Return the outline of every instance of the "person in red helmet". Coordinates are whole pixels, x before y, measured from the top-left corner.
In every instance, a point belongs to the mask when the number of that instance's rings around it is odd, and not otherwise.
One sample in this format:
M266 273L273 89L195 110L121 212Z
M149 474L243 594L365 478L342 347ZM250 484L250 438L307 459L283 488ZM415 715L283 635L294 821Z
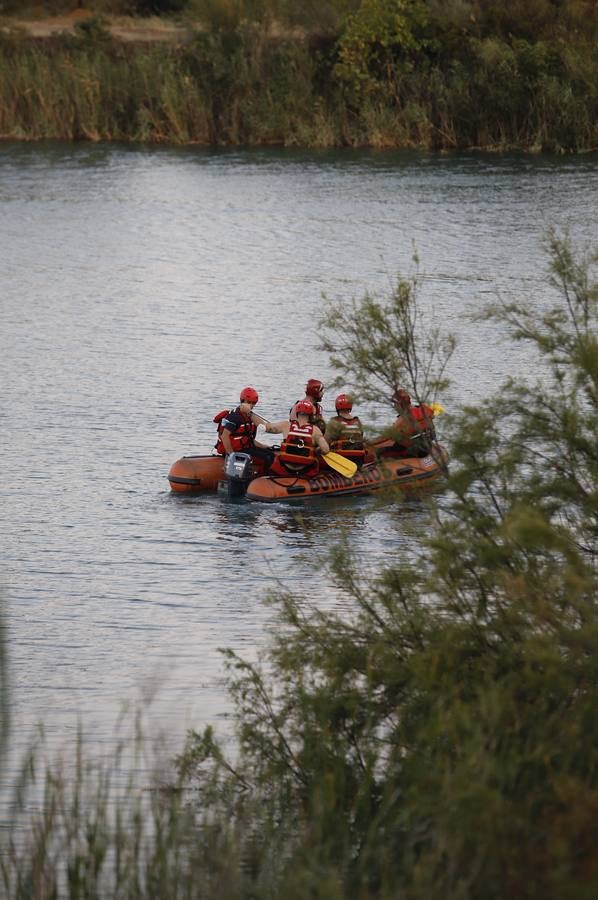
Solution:
M321 430L318 426L311 423L311 419L315 413L315 408L311 400L299 400L295 405L296 419L272 424L269 430L274 433L279 433L283 435L283 439L279 453L270 467L270 475L295 475L303 477L311 477L319 473L319 454L327 454L330 448Z
M306 384L304 400L312 403L314 407L314 412L310 420L310 424L315 425L324 433L326 425L323 415L322 408L320 403L323 397L324 389L322 382L317 379L309 379ZM289 419L292 421L297 419L296 409L299 402L298 400L292 407L289 413Z
M257 462L259 471L267 472L274 458L274 451L256 441L256 434L258 425L263 425L268 432L272 428L266 420L254 412L254 408L260 398L257 392L253 387L246 387L240 393L240 403L234 410L223 410L214 417L214 421L217 425L218 437L215 447L216 454L224 455L234 452L246 452Z
M403 389L397 389L392 396L392 401L398 416L392 426L392 434L395 443L391 449L396 454L407 456L424 456L428 454L432 443L436 437L433 422L434 412L432 408L424 403L413 405L409 393Z
M353 399L348 395L342 392L335 400L336 415L329 420L326 426L325 437L332 450L352 460L359 466L363 464L366 453L364 442L363 426L358 416L353 416L352 412L353 406Z

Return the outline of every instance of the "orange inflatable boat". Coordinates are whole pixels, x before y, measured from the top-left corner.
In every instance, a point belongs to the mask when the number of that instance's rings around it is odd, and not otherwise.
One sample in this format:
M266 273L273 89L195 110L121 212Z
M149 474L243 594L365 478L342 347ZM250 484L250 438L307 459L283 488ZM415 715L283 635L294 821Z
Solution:
M417 491L431 483L446 471L448 455L443 447L435 445L431 453L423 457L404 457L382 456L367 463L351 477L344 476L328 468L313 478L293 476L258 476L250 457L243 453L231 453L227 459L221 456L205 455L183 456L172 465L168 474L171 490L176 494L194 495L222 490L230 497L247 496L250 500L269 502L292 500L306 500L313 497L332 496L369 492L388 486L396 486L410 492ZM378 443L379 451L390 442Z
M244 497L249 482L263 473L263 464L252 460L251 456L243 452L234 452L225 457L214 455L201 455L185 456L179 459L171 466L168 476L171 489L174 493L193 495L220 490L232 498Z
M185 456L177 460L171 467L168 474L168 479L173 492L185 494L196 494L208 491L217 491L219 482L224 479L224 456L197 455L195 456Z
M312 478L306 478L291 476L263 476L253 479L247 487L246 495L249 500L267 502L294 501L305 501L313 498L354 494L368 492L391 486L396 487L410 493L417 492L428 486L446 472L448 457L446 450L441 445L436 445L428 456L409 458L381 457L378 461L367 463L352 477L346 477L333 471L325 471Z

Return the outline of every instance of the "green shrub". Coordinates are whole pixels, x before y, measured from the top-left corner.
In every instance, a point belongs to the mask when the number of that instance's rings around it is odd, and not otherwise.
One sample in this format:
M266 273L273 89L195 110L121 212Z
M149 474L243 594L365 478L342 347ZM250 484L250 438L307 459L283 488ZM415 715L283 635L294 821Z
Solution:
M230 686L237 705L238 756L230 761L208 733L192 737L180 764L182 772L202 786L205 798L262 837L257 848L246 829L241 851L251 855L257 895L325 897L496 900L517 896L547 900L590 900L598 889L598 869L594 856L598 802L598 727L594 713L598 695L598 457L595 451L598 410L598 287L587 277L598 256L576 259L567 244L551 236L552 270L561 301L552 305L506 304L489 311L512 330L514 338L533 342L544 362L540 385L508 384L480 409L466 408L453 424L453 470L443 503L437 507L437 526L414 561L398 560L374 578L360 577L358 563L341 547L332 558L332 581L344 601L342 614L320 612L300 597L282 594L273 599L279 615L264 669L228 654ZM355 615L347 614L349 597L354 602Z
M598 82L591 17L585 34L568 25L571 3L557 13L559 29L546 27L536 38L488 33L491 3L484 24L477 21L472 4L429 4L419 0L370 0L354 11L351 2L332 3L341 34L287 34L285 23L291 23L290 9L282 3L211 0L195 0L194 10L204 12L204 25L187 44L120 43L111 39L106 21L99 14L76 25L76 35L37 42L26 40L25 33L3 31L0 37L0 66L7 74L0 84L0 118L3 136L36 139L54 137L101 140L198 141L215 144L302 144L312 146L365 145L382 147L519 149L581 152L597 146L598 130L596 113ZM167 89L161 89L160 76L166 72Z

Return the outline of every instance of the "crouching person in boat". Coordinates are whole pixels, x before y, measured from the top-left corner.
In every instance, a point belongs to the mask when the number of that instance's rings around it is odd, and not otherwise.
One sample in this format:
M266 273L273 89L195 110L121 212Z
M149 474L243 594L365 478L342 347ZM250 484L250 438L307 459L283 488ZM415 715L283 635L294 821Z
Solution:
M315 408L312 402L308 400L300 400L294 406L297 419L270 424L268 430L273 433L282 434L283 438L279 452L270 468L269 475L295 475L301 477L312 477L319 473L319 455L328 453L330 448L321 430L317 425L311 424L310 419L315 413Z
M325 438L331 450L353 461L360 467L364 462L366 454L363 426L358 416L352 415L353 401L349 395L343 393L338 396L335 401L336 416L332 417L326 425Z
M390 450L393 455L417 457L422 457L428 454L436 437L433 421L434 410L426 404L413 405L409 393L403 389L399 389L393 394L392 401L398 414L391 431L394 443Z
M218 437L215 447L215 452L219 455L226 455L233 452L243 452L249 454L256 463L260 474L267 473L274 458L274 451L256 441L256 434L258 425L263 425L267 431L271 431L272 427L267 421L253 411L253 407L258 403L259 395L253 387L246 387L240 393L240 401L239 406L232 410L223 410L214 417L214 421L217 425Z

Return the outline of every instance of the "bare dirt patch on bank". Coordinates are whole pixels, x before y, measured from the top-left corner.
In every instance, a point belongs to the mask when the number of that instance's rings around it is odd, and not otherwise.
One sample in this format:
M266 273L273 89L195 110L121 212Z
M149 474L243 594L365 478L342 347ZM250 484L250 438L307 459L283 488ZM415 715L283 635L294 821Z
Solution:
M101 16L101 22L115 39L125 42L165 42L175 44L188 43L193 37L194 33L203 29L199 23L187 26L178 25L158 17L144 18ZM94 13L84 10L75 10L67 14L48 17L39 17L28 19L20 19L5 16L0 22L3 31L17 30L32 38L41 40L75 32L77 24L94 17Z

